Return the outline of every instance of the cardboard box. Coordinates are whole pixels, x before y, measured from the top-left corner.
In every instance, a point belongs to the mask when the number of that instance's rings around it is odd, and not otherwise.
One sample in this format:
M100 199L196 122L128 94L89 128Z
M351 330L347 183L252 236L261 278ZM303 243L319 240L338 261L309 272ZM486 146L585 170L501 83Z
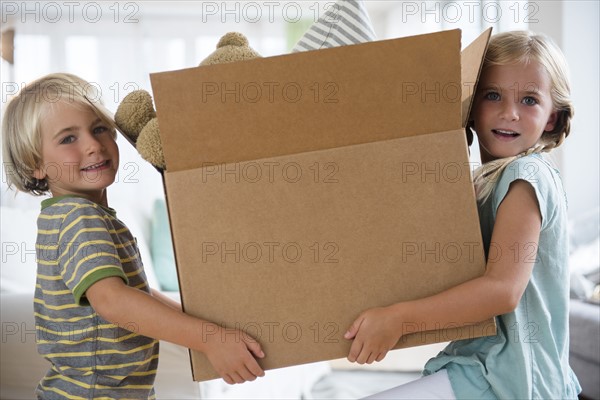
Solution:
M342 337L345 331L362 310L434 294L484 273L485 264L464 128L489 35L489 29L461 53L461 32L457 30L391 40L151 75L167 168L165 185L184 311L229 327L238 327L259 340L268 356L259 362L265 370L347 356L351 343ZM404 336L397 348L495 334L494 320L465 327L440 326L440 330ZM194 380L205 380L218 377L203 354L191 351ZM407 324L404 331L414 331L416 327Z

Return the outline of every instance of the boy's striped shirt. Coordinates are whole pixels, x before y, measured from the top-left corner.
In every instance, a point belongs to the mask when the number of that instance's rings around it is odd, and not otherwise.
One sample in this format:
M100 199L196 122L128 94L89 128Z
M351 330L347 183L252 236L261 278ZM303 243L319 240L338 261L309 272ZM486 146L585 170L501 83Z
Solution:
M64 398L154 398L153 384L158 363L158 341L134 333L137 329L134 321L124 326L116 326L101 318L89 304L85 296L86 290L97 281L109 277L119 277L130 286L149 292L148 286L136 242L128 229L116 216L114 210L102 207L86 199L77 197L58 197L42 201L42 211L38 219L38 236L36 246L38 269L34 305L38 351L53 364L37 388L37 395L43 399Z

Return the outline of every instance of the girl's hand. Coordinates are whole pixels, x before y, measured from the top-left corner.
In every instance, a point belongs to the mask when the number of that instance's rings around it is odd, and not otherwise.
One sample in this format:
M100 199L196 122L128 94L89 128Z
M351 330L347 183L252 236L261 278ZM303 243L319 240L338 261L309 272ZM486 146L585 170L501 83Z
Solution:
M207 323L203 326L204 338L206 342L206 348L205 353L210 362L217 372L228 384L241 383L248 381L253 381L258 377L264 376L264 372L254 357L263 358L265 355L257 341L244 332L239 330L224 328L212 323Z
M354 339L348 357L349 361L361 364L365 363L370 364L375 361L379 362L384 359L388 351L392 349L397 343L402 335L401 325L399 321L398 314L396 310L390 306L370 309L362 313L352 324L344 336L347 339Z

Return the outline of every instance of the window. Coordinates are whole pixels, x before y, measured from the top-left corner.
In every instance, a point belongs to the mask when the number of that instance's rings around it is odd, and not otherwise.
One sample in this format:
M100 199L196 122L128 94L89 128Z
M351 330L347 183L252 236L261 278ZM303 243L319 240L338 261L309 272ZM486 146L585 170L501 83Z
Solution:
M65 61L66 71L85 78L88 82L98 82L99 77L99 73L98 69L103 67L99 62L98 42L98 38L90 36L68 36L65 42ZM102 61L105 62L110 62L110 58Z
M26 83L48 73L51 69L51 38L47 35L35 35L25 34L23 35L15 34L15 65L20 66L14 70L14 82Z

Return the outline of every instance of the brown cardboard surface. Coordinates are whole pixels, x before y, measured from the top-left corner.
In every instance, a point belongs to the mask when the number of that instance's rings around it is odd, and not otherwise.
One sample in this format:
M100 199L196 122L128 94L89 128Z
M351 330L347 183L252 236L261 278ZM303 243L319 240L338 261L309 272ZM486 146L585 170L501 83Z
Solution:
M460 31L451 31L333 49L151 75L167 165L165 184L184 311L230 327L238 327L259 340L268 356L259 363L267 369L347 356L351 343L343 339L343 333L360 312L368 308L431 295L484 273L485 263L461 116L466 99L461 92ZM445 326L436 331L405 336L397 346L402 347L493 334L496 328L491 320L468 327ZM264 86L265 82L303 89L299 99L244 96L243 89ZM191 352L194 380L204 380L218 377L201 353ZM479 39L465 56L480 64L487 39ZM475 81L479 65L464 72ZM225 86L224 96L208 93ZM325 102L324 92L335 102Z
M483 64L483 56L486 51L488 42L491 35L491 27L484 32L475 40L466 47L461 53L461 73L463 85L462 86L462 126L467 127L469 115L473 99L474 91L476 87L481 69Z
M200 167L208 163L229 163L329 148L461 128L461 101L460 30L445 32L268 58L221 65L214 65L152 75L152 87L155 95L165 157L170 172Z

